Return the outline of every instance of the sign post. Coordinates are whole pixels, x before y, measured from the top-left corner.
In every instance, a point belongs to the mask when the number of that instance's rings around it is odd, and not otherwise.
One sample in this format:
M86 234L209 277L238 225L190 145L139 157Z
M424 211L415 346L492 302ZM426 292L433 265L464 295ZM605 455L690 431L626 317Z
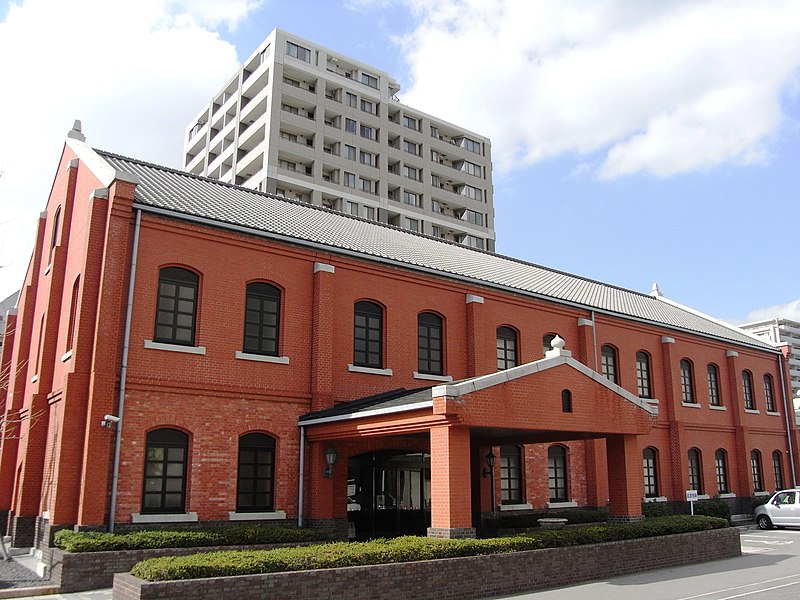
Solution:
M698 499L698 492L695 490L686 490L685 495L686 493L686 501L690 502L690 507L691 515L694 516L694 504Z

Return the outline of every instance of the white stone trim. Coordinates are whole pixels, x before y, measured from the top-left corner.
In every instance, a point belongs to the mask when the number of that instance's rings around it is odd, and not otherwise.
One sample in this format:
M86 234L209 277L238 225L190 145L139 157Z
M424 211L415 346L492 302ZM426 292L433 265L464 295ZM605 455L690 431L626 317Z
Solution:
M710 499L710 495L708 494L699 494L697 497L698 500L706 500Z
M440 375L420 373L415 371L413 374L414 379L434 381L441 382L449 382L453 381L453 377L448 375Z
M530 510L534 507L529 503L522 503L520 504L509 504L505 505L501 504L499 506L499 511L526 510Z
M288 356L272 356L255 354L236 351L235 354L235 358L241 360L260 362L279 364L284 364L288 365L290 361Z
M356 366L352 364L348 364L348 371L353 372L359 373L379 375L386 376L393 376L393 370L389 368L385 368L383 369L366 367Z
M664 344L668 343L671 344L675 344L675 339L671 337L667 336L662 336L661 339L661 343Z
M568 501L566 502L548 502L546 506L549 508L574 508L578 506L576 501Z
M315 262L313 268L313 273L322 272L331 273L335 273L335 267L329 264L319 262Z
M767 491L756 491L755 493L754 491L754 496L771 496L771 492Z
M745 408L744 411L745 413L752 414L761 414L759 410Z
M577 322L578 326L581 327L587 326L590 327L594 327L594 322L590 319L583 318L579 318Z
M149 514L131 513L131 523L170 523L193 522L198 522L198 516L196 512L188 512L184 513L179 513L171 514L167 513L163 514Z
M646 503L650 503L667 502L668 498L664 496L659 496L657 497L647 497L643 498L643 502Z
M698 409L702 406L698 403L683 402L681 403L683 407L696 408Z
M483 304L485 299L481 296L472 294L466 294L466 304L475 303Z
M739 355L739 353L735 351L731 350L727 350L726 353L726 357L738 357Z
M61 362L65 362L72 358L73 354L73 349L69 349L68 351L64 353L61 357Z
M279 510L278 511L260 512L228 512L228 521L244 521L267 520L286 520L286 515L285 511Z
M725 411L727 410L727 407L723 405L709 405L708 407L710 410Z
M109 192L108 188L98 188L89 193L89 201L96 199L103 199L107 200L109 197Z
M780 412L768 411L766 411L765 414L771 416L780 416Z
M177 344L161 343L150 340L144 340L144 347L148 349L163 350L167 351L191 354L202 355L206 355L206 348L202 346L186 346Z
M733 493L720 493L719 496L719 498L735 498L737 494Z

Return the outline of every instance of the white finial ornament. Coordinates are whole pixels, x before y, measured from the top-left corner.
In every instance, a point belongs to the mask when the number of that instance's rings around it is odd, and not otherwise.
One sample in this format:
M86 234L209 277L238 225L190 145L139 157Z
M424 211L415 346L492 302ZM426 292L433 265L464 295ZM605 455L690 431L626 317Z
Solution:
M659 287L658 283L653 283L651 290L651 296L658 297L662 297L663 295Z

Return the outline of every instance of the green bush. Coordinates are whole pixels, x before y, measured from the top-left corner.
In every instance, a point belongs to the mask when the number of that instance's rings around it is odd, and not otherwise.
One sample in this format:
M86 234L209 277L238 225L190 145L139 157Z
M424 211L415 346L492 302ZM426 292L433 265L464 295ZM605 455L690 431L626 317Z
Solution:
M593 510L570 510L528 513L513 515L506 515L498 517L493 523L499 528L530 528L539 526L538 519L545 518L566 518L569 524L602 523L607 521L608 517L608 510L604 508Z
M725 500L718 498L703 500L698 501L695 505L695 514L722 518L730 520L731 514L731 509L729 504Z
M642 513L647 518L654 518L674 515L683 513L676 513L676 507L675 503L667 502L642 502Z
M771 497L771 493L770 495L754 496L751 501L751 508L754 512L757 507L767 503Z
M150 581L185 579L380 564L491 554L649 537L722 528L729 526L727 520L711 517L682 515L619 525L595 525L582 528L541 531L536 533L502 538L449 540L407 536L388 540L383 539L357 543L342 542L268 550L230 551L196 554L190 556L153 558L137 563L131 572L134 576Z
M79 532L68 530L60 530L55 535L55 546L69 552L91 552L139 549L171 548L292 543L322 540L326 537L322 531L276 526L252 525L248 526L216 527L197 529L167 530L140 530L123 533Z

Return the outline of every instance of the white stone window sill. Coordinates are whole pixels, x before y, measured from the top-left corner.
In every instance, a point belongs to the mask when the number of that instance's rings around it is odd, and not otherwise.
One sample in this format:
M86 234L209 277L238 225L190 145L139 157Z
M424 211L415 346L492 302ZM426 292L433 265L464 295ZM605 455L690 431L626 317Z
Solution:
M235 358L241 360L279 364L289 364L289 357L283 356L276 356L262 355L242 352L237 350L235 353Z
M650 404L657 405L659 404L659 400L654 398L639 397L640 399L641 400L645 402Z
M206 355L206 348L202 346L184 346L184 345L155 342L151 340L144 340L144 348L151 349L169 351L174 352L201 355Z
M64 353L61 358L61 362L65 362L71 359L73 355L73 350L71 349Z
M708 409L713 410L721 411L725 411L728 409L724 406L720 405L709 405Z
M413 374L413 379L434 381L441 382L449 382L453 381L452 376L448 376L431 374L420 373L415 371Z
M733 493L721 493L720 495L719 493L719 498L735 498L737 494Z
M146 514L134 513L131 515L132 523L169 523L192 522L198 522L198 516L196 512L185 512L187 513L163 514Z
M750 409L745 408L744 411L745 413L752 414L760 414L760 410Z
M667 502L668 498L663 496L660 496L656 497L649 497L643 498L643 502L648 503Z
M767 491L756 491L755 493L754 491L754 496L770 496L771 494L771 492Z
M270 511L266 512L228 512L228 521L243 521L266 520L286 520L286 515L285 511Z
M35 383L39 380L39 376L38 374L34 374L31 379L31 383Z
M685 407L700 409L701 405L698 403L694 403L682 402L682 406Z
M529 503L522 503L520 504L503 504L499 505L499 510L501 511L526 510L530 510L534 507Z
M766 415L773 416L780 416L780 413L778 412L770 411L766 411Z
M577 502L573 501L567 502L547 502L547 508L572 508L577 507Z
M389 368L384 369L356 366L348 363L348 371L353 372L359 373L379 375L386 376L393 376L393 370Z
M698 500L706 500L710 499L710 495L708 494L699 494L697 497Z

